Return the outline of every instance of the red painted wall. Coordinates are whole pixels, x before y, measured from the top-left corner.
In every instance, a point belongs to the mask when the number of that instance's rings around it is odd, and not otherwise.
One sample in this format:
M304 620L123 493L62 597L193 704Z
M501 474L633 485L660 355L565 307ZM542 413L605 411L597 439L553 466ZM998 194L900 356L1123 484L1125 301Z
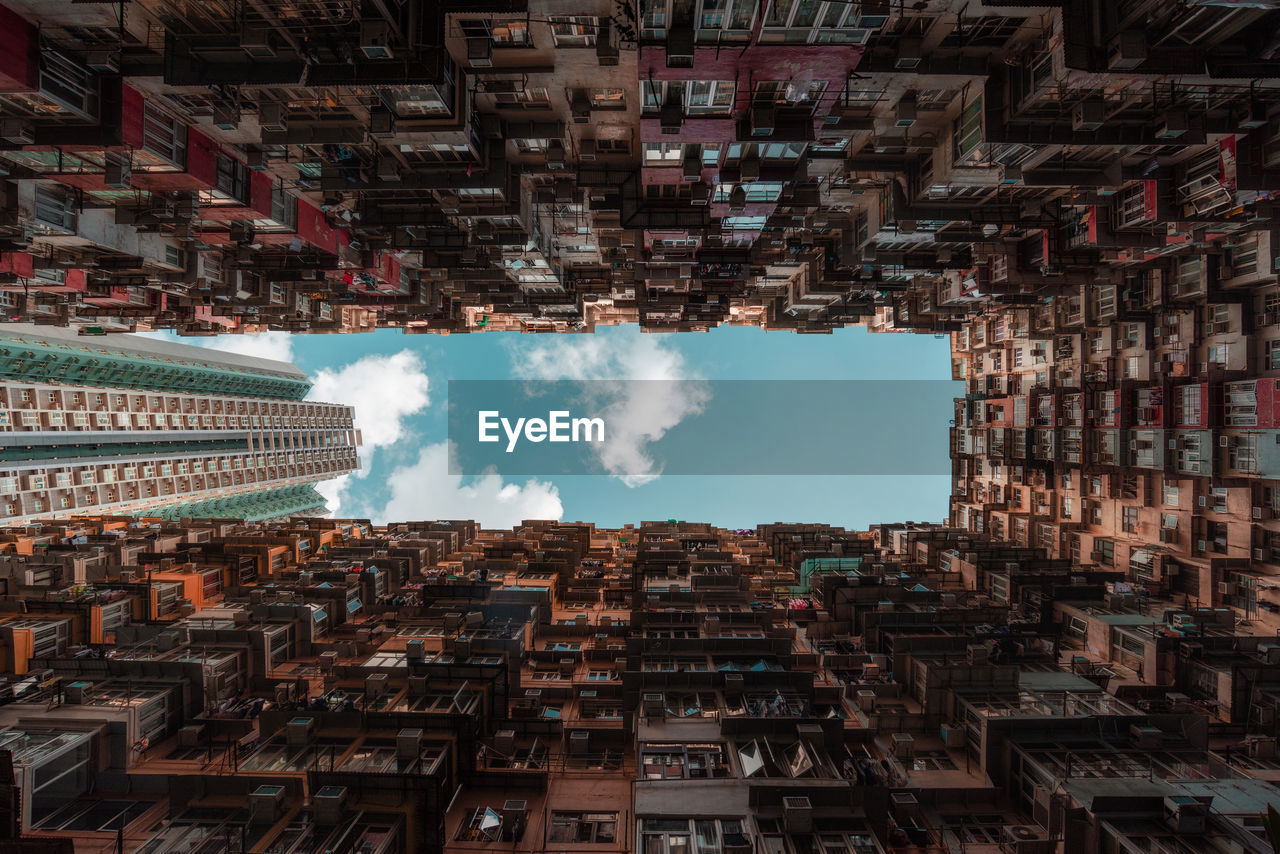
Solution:
M38 82L38 34L35 26L5 7L0 5L0 93L27 92L36 90Z
M122 140L126 145L141 148L143 143L143 114L144 96L139 92L126 84L122 84L121 123Z

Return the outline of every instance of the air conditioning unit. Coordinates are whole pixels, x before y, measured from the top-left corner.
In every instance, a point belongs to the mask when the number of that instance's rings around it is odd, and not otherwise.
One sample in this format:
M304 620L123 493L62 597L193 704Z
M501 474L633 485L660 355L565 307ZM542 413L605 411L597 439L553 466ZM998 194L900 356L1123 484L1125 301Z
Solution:
M268 59L276 57L276 35L272 28L264 25L247 25L242 28L241 35L240 47L249 57L257 59Z
M770 136L774 133L775 129L776 110L772 104L762 104L751 107L751 135L755 137Z
M663 716L664 712L664 698L662 693L645 693L642 699L643 711L646 716L653 717Z
M1056 842L1047 838L1045 833L1038 827L1031 825L1006 825L1003 829L1002 849L1009 854L1054 854L1058 848Z
M759 179L761 162L758 156L753 155L751 156L745 156L740 160L739 165L740 178L744 181L754 181Z
M897 52L895 62L895 68L899 70L908 70L917 68L922 60L922 39L915 37L905 37L898 40Z
M1277 739L1272 736L1251 736L1246 741L1246 750L1249 758L1260 760L1274 760L1277 755Z
M571 114L575 123L580 123L585 124L590 122L591 108L588 95L585 89L574 89L570 104L571 110Z
M1264 561L1266 557L1264 549L1260 548L1254 548L1252 551L1254 561Z
M388 679L387 674L383 673L368 675L365 680L365 694L368 701L377 700L386 694L388 685Z
M1159 749L1163 744L1163 733L1159 728L1134 724L1130 728L1131 743L1134 748L1141 750L1152 750Z
M1194 835L1203 834L1206 830L1209 807L1192 796L1165 796L1164 801L1164 816L1166 825L1176 833Z
M286 732L286 743L290 746L305 746L309 744L315 727L315 719L310 717L297 717L288 721L285 728Z
M0 123L0 138L6 142L15 145L29 145L34 144L34 127L32 123L23 119L2 119Z
M962 748L965 744L965 740L966 736L964 726L954 725L942 725L940 731L940 736L944 746L953 749Z
M119 73L119 56L114 50L98 49L87 52L85 56L85 63L88 68L98 74L107 75Z
M91 694L93 686L91 682L83 681L76 681L66 685L63 690L65 702L69 704L78 705L83 705L87 699Z
M249 794L249 824L256 827L269 826L275 824L282 816L284 811L285 787L281 785L262 784Z
M374 60L394 59L394 52L391 47L391 31L388 23L383 20L371 19L363 22L360 35L360 47L366 58Z
M396 121L395 114L389 110L381 108L375 108L370 111L370 125L369 132L372 137L376 138L385 139L394 137L396 133Z
M596 53L598 65L603 66L617 66L619 62L619 50L611 19L602 17L597 19L598 25L596 39Z
M218 103L214 105L212 119L214 126L221 130L228 131L235 130L238 126L240 117L238 107L235 105L224 103Z
M423 640L419 638L415 638L406 642L406 661L422 661L425 657L425 645Z
M503 830L510 829L515 838L519 838L527 822L527 802L523 800L506 800L503 805L501 812Z
M397 733L397 758L410 761L417 760L421 755L424 730L420 728L404 728Z
M988 647L984 644L969 644L966 649L966 658L970 666L987 664L989 654Z
M1237 587L1236 582L1222 581L1218 583L1218 591L1220 595L1229 596L1236 594Z
M516 752L516 734L514 730L500 730L495 732L493 740L494 744L494 749L505 757L510 757Z
M580 161L595 161L597 154L596 139L581 139L579 142L579 157Z
M1113 38L1108 46L1107 57L1107 66L1109 71L1131 71L1142 65L1147 59L1147 44L1146 33L1141 30L1128 30L1118 34Z
M909 733L893 733L891 741L892 749L892 753L895 758L904 759L909 759L914 757L914 737Z
M1257 651L1260 658L1270 664L1280 664L1280 643L1262 643L1257 646Z
M813 829L813 809L809 798L800 796L784 796L782 800L784 825L787 833L811 833Z
M280 103L263 103L259 105L258 122L261 129L265 131L282 132L286 130L286 115L284 105Z
M667 67L674 67L687 68L692 67L694 59L694 31L692 26L688 24L674 26L668 29L666 49L666 61Z
M569 753L572 755L582 755L590 752L590 732L585 730L581 730L570 733L569 744Z
M1104 125L1106 108L1105 102L1097 98L1088 98L1074 105L1072 113L1072 123L1074 131L1097 131Z
M1156 136L1161 139L1176 139L1182 136L1188 131L1190 119L1187 110L1166 110L1163 115L1163 120L1157 131Z
M678 102L669 103L663 104L660 111L660 122L662 133L667 134L673 134L678 133L683 122L683 106Z
M682 164L682 173L683 179L687 182L693 182L700 179L702 167L702 157L700 145L690 145L686 147Z
M124 189L131 186L131 163L127 154L123 157L107 157L104 166L104 182L107 187L118 189Z
M313 815L318 826L330 827L341 823L345 811L347 796L347 788L339 786L325 786L318 789L313 797Z
M901 128L909 128L915 125L917 117L917 106L914 94L909 97L905 96L898 101L895 111L896 119L895 126Z

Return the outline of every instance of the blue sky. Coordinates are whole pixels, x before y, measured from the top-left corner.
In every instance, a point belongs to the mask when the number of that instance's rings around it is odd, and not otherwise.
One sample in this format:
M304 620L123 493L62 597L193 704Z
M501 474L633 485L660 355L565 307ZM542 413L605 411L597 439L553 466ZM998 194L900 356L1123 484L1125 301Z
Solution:
M497 332L449 336L404 334L394 330L348 335L262 335L178 340L292 361L316 380L312 398L353 405L364 440L364 471L322 488L338 515L388 519L475 518L488 527L507 527L526 517L592 521L604 526L672 518L743 528L774 521L826 522L859 529L880 521L939 521L945 517L950 480L946 476L661 476L637 479L597 475L542 477L460 477L447 474L446 382L451 379L869 379L948 380L950 371L948 341L928 335L870 334L860 327L807 336L742 327L723 327L704 334L644 334L634 327L602 327L591 335L525 335ZM677 403L654 415L659 431L677 422L686 414ZM938 412L937 442L945 442L949 411Z

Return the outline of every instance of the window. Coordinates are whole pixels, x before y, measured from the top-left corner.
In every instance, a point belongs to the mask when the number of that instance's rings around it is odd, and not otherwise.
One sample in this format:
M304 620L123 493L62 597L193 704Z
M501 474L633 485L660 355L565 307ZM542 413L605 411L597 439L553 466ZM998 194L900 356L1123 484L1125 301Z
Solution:
M646 165L677 165L683 160L683 143L663 143L645 142L644 147L644 157Z
M555 47L580 47L591 46L596 43L598 20L595 16L551 16L549 19Z
M62 187L52 184L37 183L35 187L35 200L34 218L42 225L56 229L71 232L75 230L77 219L73 196Z
M1215 364L1227 364L1229 360L1229 354L1230 348L1228 344L1221 344L1208 347L1208 362Z
M645 854L716 854L726 846L748 846L741 821L729 819L718 820L654 819L642 820L642 846L640 850Z
M701 0L697 22L699 28L698 35L700 41L742 41L748 38L751 29L758 0Z
M1122 527L1125 532L1132 533L1136 532L1138 528L1138 508L1134 507L1122 507Z
M1114 565L1114 542L1106 539L1100 539L1094 541L1094 560L1101 564L1109 566Z
M684 114L689 116L708 115L729 115L732 110L735 94L735 81L656 81L646 80L641 83L642 104L646 114L653 115L659 112L663 104L680 103L684 105Z
M983 97L979 95L965 107L957 124L954 135L955 145L954 155L957 165L977 165L983 161L980 151L984 138L984 116Z
M677 19L674 13L678 11L693 11L692 21L698 43L713 44L724 42L742 42L748 40L753 26L758 0L641 0L642 39L648 41L665 39L667 35L667 30Z
M627 137L610 139L608 138L596 138L596 149L598 154L628 154L630 151L630 141Z
M1178 507L1179 503L1179 486L1165 483L1162 489L1162 503L1166 506Z
M695 744L677 745L644 745L641 750L640 773L642 779L703 779L729 776L729 769L722 746L715 744Z
M142 156L135 155L134 168L144 169L152 165L154 159L145 155L153 155L164 163L154 165L158 167L180 168L186 165L187 126L161 110L148 101L143 104L143 129Z
M1280 370L1280 340L1270 340L1265 343L1266 350L1267 370Z
M444 116L452 114L452 95L443 86L429 85L411 85L380 90L383 102L400 117L409 118L427 116Z
M547 87L526 87L520 90L511 92L495 92L495 102L498 107L517 107L529 109L547 108L551 105Z
M516 20L492 22L484 19L464 19L458 23L465 38L488 38L495 47L534 47L529 31L528 24L525 20Z
M961 17L956 26L944 39L941 46L949 49L956 48L975 47L1000 48L1016 33L1023 23L1024 18L995 16L985 16L979 18Z
M866 21L867 26L858 26L863 23L860 6L841 1L821 2L814 0L776 0L768 5L760 42L864 44L869 40L873 26L880 26L881 18Z
M772 103L782 106L814 105L819 101L827 86L827 81L819 80L799 84L788 81L761 81L756 83L752 97L754 103Z
M249 190L248 171L245 164L225 153L219 152L217 159L216 190L221 197L213 203L247 203Z
M620 88L594 88L588 90L590 102L592 109L625 109L624 89Z
M519 819L504 820L499 812L490 807L479 807L466 812L455 837L455 841L476 842L492 841L517 842L522 838L525 823Z
M617 820L617 812L599 813L554 812L551 818L548 841L556 843L586 844L595 843L612 843L616 840Z
M762 182L758 181L745 183L738 185L745 189L747 203L760 203L777 201L781 197L782 187L782 182ZM719 184L716 188L716 192L713 201L717 203L729 203L735 186L731 184Z

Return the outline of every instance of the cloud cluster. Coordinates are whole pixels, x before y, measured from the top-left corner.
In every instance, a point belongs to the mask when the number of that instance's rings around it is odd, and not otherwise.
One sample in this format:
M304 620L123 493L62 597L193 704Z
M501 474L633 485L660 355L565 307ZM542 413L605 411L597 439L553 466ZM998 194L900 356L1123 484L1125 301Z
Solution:
M698 382L681 353L657 336L630 329L618 329L607 335L562 337L540 341L513 356L515 376L529 380L593 380L585 403L609 425L605 442L592 447L605 471L632 487L653 481L659 474L662 466L653 459L648 447L687 417L702 412L711 393L705 383Z
M335 515L348 515L349 508L344 508L353 479L367 478L378 450L395 445L409 434L408 419L424 412L430 403L429 379L421 358L408 349L391 355L370 355L337 369L321 369L314 377L308 400L346 405L353 407L355 424L361 435L361 468L357 472L316 485L331 510Z
M212 337L182 337L168 331L136 333L140 337L146 337L253 357L269 359L285 362L292 362L293 358L292 340L290 333L281 331L211 336Z
M448 474L449 447L446 442L424 445L412 464L395 469L387 480L389 497L383 508L371 514L375 522L448 518L475 520L485 527L509 528L527 519L559 519L564 511L557 487L548 482L529 478L523 485L505 482L500 475L492 473L469 478L466 484L462 476Z

